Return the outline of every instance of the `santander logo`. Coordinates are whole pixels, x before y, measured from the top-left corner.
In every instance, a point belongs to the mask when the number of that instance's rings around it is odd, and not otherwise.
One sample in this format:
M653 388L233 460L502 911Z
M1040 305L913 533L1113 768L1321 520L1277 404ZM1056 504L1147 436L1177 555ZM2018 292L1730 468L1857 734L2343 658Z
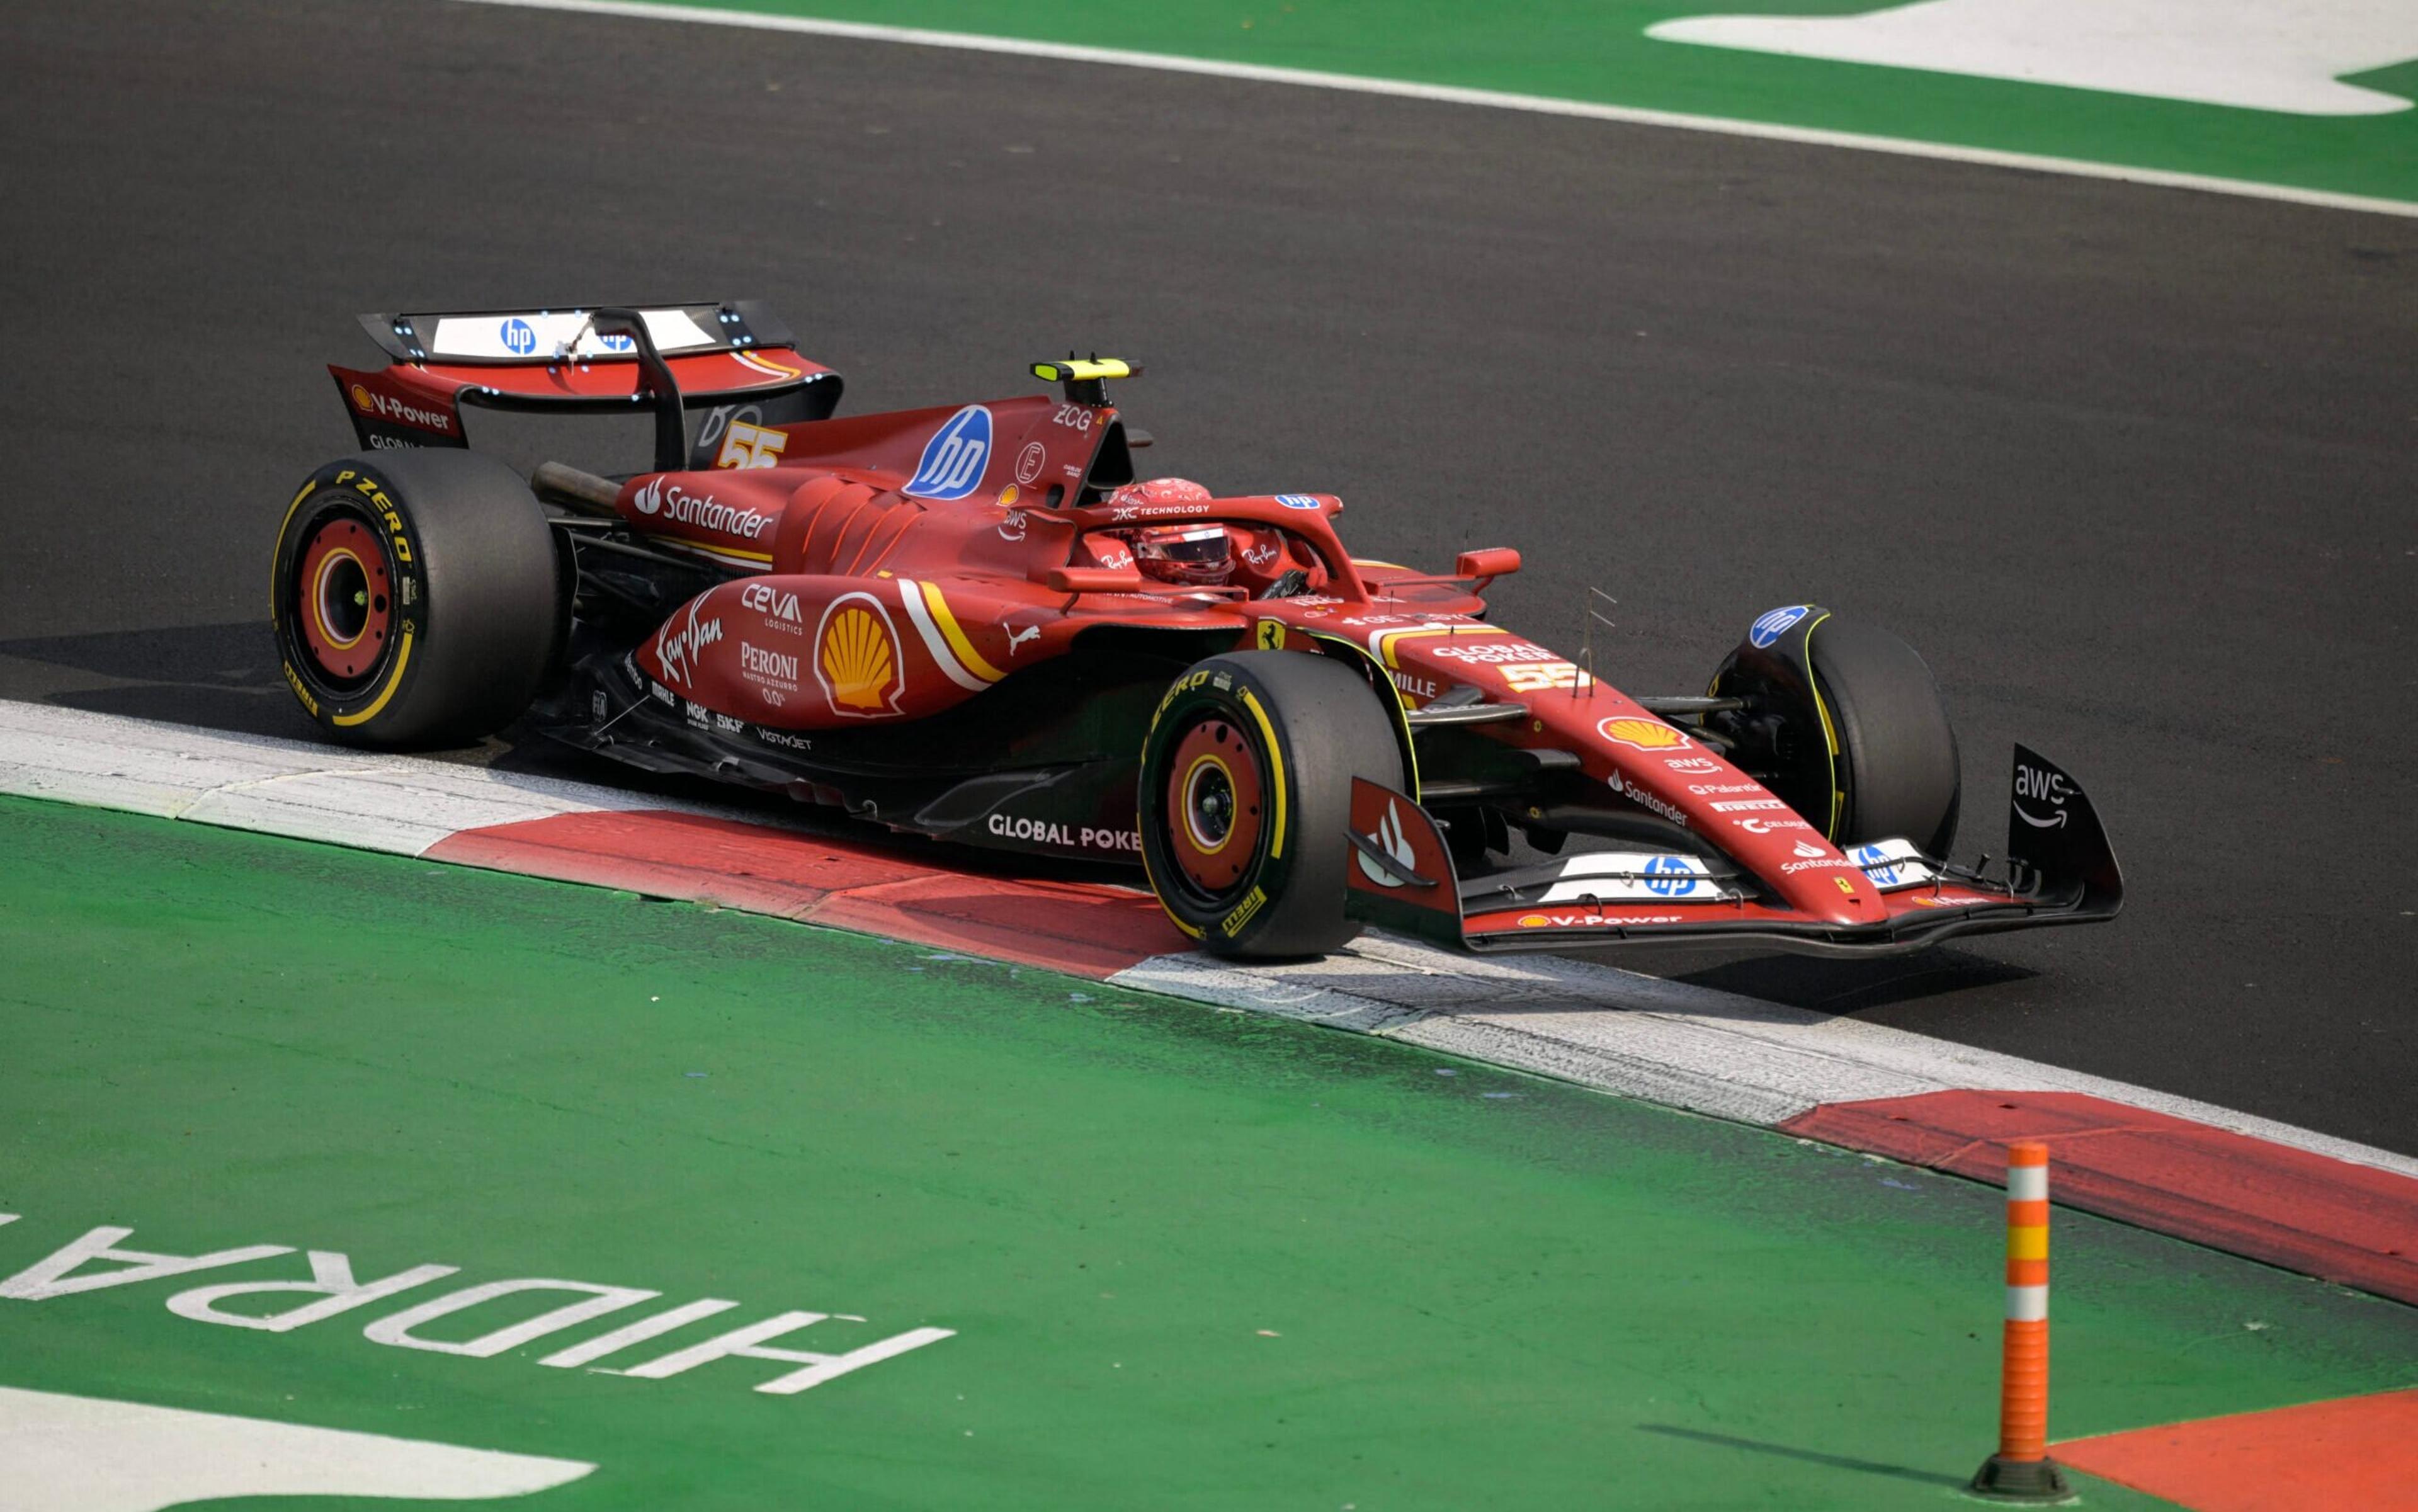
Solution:
M1416 871L1416 854L1405 834L1396 803L1388 799L1386 813L1374 832L1369 836L1385 853L1407 871ZM1376 885L1390 889L1404 885L1401 879L1386 872L1356 848L1354 858L1363 876Z

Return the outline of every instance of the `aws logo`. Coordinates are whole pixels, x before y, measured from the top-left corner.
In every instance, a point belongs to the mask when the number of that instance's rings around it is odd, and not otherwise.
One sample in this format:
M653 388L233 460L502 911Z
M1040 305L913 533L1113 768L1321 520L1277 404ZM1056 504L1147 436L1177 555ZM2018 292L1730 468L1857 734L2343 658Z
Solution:
M909 496L942 500L966 498L979 487L992 443L992 419L987 407L978 405L962 407L932 435L922 453L915 473L902 491Z
M896 632L886 608L870 595L859 592L840 596L828 606L819 627L815 669L834 713L852 717L880 717L896 713L904 681L898 655Z

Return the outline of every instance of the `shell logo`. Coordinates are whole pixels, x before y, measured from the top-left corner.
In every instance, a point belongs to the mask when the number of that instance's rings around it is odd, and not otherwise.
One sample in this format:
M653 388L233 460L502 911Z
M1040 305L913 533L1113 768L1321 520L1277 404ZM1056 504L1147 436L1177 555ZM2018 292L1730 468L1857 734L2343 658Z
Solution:
M1602 720L1598 726L1598 733L1605 739L1643 751L1659 752L1691 747L1693 743L1691 738L1675 727L1657 720L1641 717L1615 717Z
M897 696L903 690L895 631L885 607L868 595L855 592L835 600L826 610L818 633L817 672L834 714L872 718L898 711Z
M368 413L373 407L373 398L363 384L356 383L350 386L349 397L358 409Z
M1549 917L1538 914L1531 914L1521 917L1517 922L1519 928L1534 928L1549 926L1553 922Z

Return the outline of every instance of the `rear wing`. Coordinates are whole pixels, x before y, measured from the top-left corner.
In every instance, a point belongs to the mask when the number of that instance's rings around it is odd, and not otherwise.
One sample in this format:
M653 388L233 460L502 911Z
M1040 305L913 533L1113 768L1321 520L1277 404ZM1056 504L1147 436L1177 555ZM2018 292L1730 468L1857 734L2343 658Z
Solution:
M463 403L497 409L573 413L615 413L647 405L656 417L656 469L767 465L774 459L757 445L773 427L827 418L836 407L843 384L838 374L800 356L788 328L759 300L652 306L361 314L362 327L391 360L380 371L329 366L363 449L467 446L461 412ZM685 415L689 409L709 409L693 448L687 438Z

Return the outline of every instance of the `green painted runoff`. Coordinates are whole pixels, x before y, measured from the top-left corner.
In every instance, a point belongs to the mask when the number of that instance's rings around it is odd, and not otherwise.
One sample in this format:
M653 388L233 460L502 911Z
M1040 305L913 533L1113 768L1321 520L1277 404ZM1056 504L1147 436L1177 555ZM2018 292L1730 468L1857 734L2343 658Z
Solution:
M1372 1040L759 917L154 819L0 799L0 1287L99 1225L130 1229L120 1248L176 1257L266 1244L296 1253L36 1300L0 1297L0 1384L589 1461L594 1473L519 1504L543 1509L1001 1508L1937 1507L1993 1445L2003 1198L1986 1187ZM2418 1312L2076 1214L2058 1214L2054 1432L2064 1437L2410 1385ZM482 1358L376 1341L364 1328L448 1291L524 1277L662 1294ZM282 1333L181 1316L166 1301L199 1286L311 1277L302 1250L341 1253L361 1283L437 1262L460 1273ZM800 1366L748 1356L617 1375L791 1309L830 1315L771 1347L838 1353L925 1328L943 1337L788 1396L758 1391ZM420 1339L462 1344L594 1293L519 1292L417 1325ZM574 1369L539 1364L549 1353L702 1298L739 1305ZM389 1507L393 1501L256 1497L226 1508ZM290 1291L225 1300L223 1310L262 1315L314 1300ZM2091 1506L2163 1504L2087 1481Z
M1531 0L1492 5L1420 0L680 0L710 8L817 17L1449 85L2190 174L2418 203L2418 111L2360 115L2311 115L1678 43L1647 38L1646 27L1673 18L1720 14L1841 16L1886 8L1868 0ZM2343 80L2403 99L2418 95L2418 57Z

